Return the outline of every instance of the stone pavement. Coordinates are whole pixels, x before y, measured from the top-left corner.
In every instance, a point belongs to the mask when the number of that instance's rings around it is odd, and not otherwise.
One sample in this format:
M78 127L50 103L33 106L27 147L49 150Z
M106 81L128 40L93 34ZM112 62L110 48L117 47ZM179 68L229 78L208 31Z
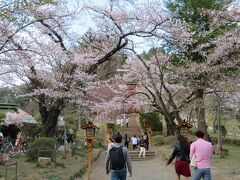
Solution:
M175 180L175 173L174 166L172 165L167 166L169 167L165 167L165 163L167 163L159 156L157 156L157 157L151 160L143 161L134 161L132 162L133 170L133 176L126 179L131 180ZM93 164L92 175L92 176L91 180L109 180L111 176L107 176L105 173L105 163L104 165L105 159L105 152L103 152L98 160L98 161ZM87 180L87 174L85 177L81 178L81 180Z

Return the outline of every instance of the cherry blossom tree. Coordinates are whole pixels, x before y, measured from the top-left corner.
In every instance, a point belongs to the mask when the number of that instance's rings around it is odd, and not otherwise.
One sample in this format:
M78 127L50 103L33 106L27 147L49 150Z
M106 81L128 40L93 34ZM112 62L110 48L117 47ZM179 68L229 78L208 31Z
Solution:
M26 115L23 113L11 112L7 112L4 120L4 125L8 126L12 124L16 125L18 127L22 127L23 125L23 121Z
M130 51L148 45L159 45L165 43L166 54L162 53L155 56L149 61L144 60L136 53L129 57L132 61L131 69L142 70L146 73L134 77L145 82L140 86L145 90L140 93L139 99L135 100L133 96L129 97L133 104L143 105L151 103L160 111L162 107L167 117L180 119L178 114L181 109L181 100L186 104L197 93L193 85L203 86L197 81L208 65L212 67L211 72L218 71L218 75L212 74L209 79L220 80L221 70L227 70L227 68L217 71L217 67L234 67L238 58L234 56L230 58L228 56L238 52L239 44L238 39L228 37L236 33L233 27L212 38L207 43L198 43L196 35L208 38L215 30L232 21L236 22L238 15L238 10L234 10L235 17L229 10L227 6L224 10L209 11L205 9L199 9L199 14L207 14L211 19L209 26L212 30L198 34L190 29L188 22L183 19L174 19L174 14L169 14L163 10L161 1L141 1L133 3L123 0L118 3L110 1L102 6L90 5L86 4L84 8L68 9L65 3L47 4L21 9L21 13L8 15L15 18L20 25L1 19L1 38L0 62L3 66L2 80L14 84L21 82L25 83L27 91L24 95L30 96L38 102L43 126L42 134L46 136L53 136L59 115L69 102L76 103L81 107L87 107L91 109L111 106L109 113L123 107L116 105L124 96L111 98L116 104L104 103L104 98L94 103L89 100L87 93L106 82L99 80L97 73L99 67L104 63L114 60L113 56L119 53L126 54ZM74 17L83 18L76 9L84 10L90 14L94 21L95 27L88 30L83 36L72 32L71 25ZM207 58L203 63L194 63L187 52L193 53L198 52ZM189 88L189 93L178 102L172 99L178 89L186 92ZM177 70L171 69L168 61L180 65L176 66ZM179 81L178 88L174 87L174 79ZM110 88L115 92L117 88ZM169 69L168 73L164 68ZM127 86L119 88L123 89ZM223 52L222 47L225 47Z
M167 135L175 135L175 129L176 125L175 118L178 123L182 122L182 117L181 119L180 113L185 106L195 98L195 93L191 89L180 84L175 83L178 79L177 75L172 70L172 66L170 62L170 57L159 50L155 50L155 51L147 60L143 55L139 55L135 52L136 58L128 62L124 67L126 74L124 74L123 79L126 82L132 81L137 78L140 84L136 89L136 93L129 95L135 98L135 103L143 107L152 107L150 111L156 111L160 113L164 116L167 127Z
M208 93L208 88L212 89L211 91L221 84L221 82L232 81L238 77L239 65L238 61L239 57L239 35L238 31L239 28L237 24L240 18L239 5L237 1L209 1L209 3L204 4L200 1L183 1L179 0L170 4L172 14L176 14L176 18L186 21L189 31L192 32L192 38L195 40L185 48L172 43L172 40L167 42L169 46L174 48L177 53L173 56L173 60L178 67L178 74L186 84L196 90L197 96L199 100L198 115L198 128L207 134L207 127L205 121L204 94ZM173 37L173 39L177 39L177 37Z
M180 120L179 113L183 107L194 99L199 102L198 111L198 128L202 130L207 134L207 127L205 121L203 98L205 94L216 91L224 83L230 80L235 82L238 78L239 64L239 35L237 23L239 20L239 10L238 5L233 0L230 4L226 3L221 4L220 8L208 8L200 5L201 7L193 7L192 17L189 13L189 20L184 16L181 18L173 18L171 22L173 26L163 26L162 30L166 35L156 34L157 37L163 40L162 46L169 56L162 54L156 58L158 62L143 58L135 53L136 57L143 63L133 62L130 68L133 71L127 76L126 80L137 78L145 83L146 87L150 87L148 91L153 98L149 103L156 102L161 105L159 109L163 108L172 113L173 120L175 117ZM185 93L186 95L182 100L178 101L174 100L174 95L179 94L175 92L182 88L182 94ZM200 24L194 26L194 16L199 18ZM176 22L182 25L176 28L174 26ZM171 120L172 127L168 129L174 129L174 121ZM159 101L160 97L165 101ZM149 82L156 85L153 87ZM148 84L144 81L148 79ZM157 100L154 96L159 96ZM162 102L167 102L167 106ZM168 88L172 86L176 86L173 88ZM176 15L173 13L172 18ZM146 97L150 99L146 93ZM142 92L138 94L144 94Z
M70 101L78 104L83 107L89 105L86 96L86 88L89 88L92 83L99 81L96 73L98 66L107 61L111 61L111 57L115 54L128 47L130 36L149 36L159 29L166 20L163 15L155 13L149 14L142 4L138 6L146 12L147 16L143 15L126 1L131 9L124 8L125 4L118 6L111 2L107 5L103 7L91 6L87 6L88 10L95 19L97 23L96 28L90 29L82 36L72 33L69 27L73 13L68 10L64 3L38 6L33 8L27 8L22 10L24 14L29 15L25 19L27 26L22 25L20 29L15 28L10 22L6 26L2 20L2 27L6 33L1 35L10 38L2 42L1 57L1 62L4 66L4 70L8 73L1 77L5 81L14 84L19 83L20 80L25 83L28 93L23 95L31 96L38 104L43 126L42 134L46 136L53 136L54 134L59 114ZM149 23L148 18L154 18L162 16L161 21L153 21ZM17 15L16 19L22 17Z

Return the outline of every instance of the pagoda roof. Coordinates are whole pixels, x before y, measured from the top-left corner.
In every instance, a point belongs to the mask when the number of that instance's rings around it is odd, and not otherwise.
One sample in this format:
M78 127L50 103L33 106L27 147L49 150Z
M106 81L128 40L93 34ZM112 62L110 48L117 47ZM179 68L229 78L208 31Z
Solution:
M88 122L88 123L81 126L82 129L92 128L97 129L95 128L100 129L91 122Z
M187 122L184 121L182 122L176 126L178 128L183 127L187 127L192 128L193 126L193 125Z

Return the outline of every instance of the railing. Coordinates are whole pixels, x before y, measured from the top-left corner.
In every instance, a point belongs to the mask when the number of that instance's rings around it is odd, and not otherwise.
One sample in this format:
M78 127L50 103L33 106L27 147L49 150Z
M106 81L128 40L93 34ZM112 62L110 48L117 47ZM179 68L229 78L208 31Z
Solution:
M5 180L7 180L8 174L8 167L13 166L15 166L15 180L19 179L17 178L18 172L18 165L17 161L13 162L8 162L10 163L6 162L4 166L5 166Z

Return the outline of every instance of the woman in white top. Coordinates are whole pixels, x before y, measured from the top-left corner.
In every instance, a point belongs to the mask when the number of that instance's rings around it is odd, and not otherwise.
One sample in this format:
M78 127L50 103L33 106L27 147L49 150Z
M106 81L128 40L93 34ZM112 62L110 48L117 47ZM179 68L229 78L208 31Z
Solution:
M112 148L114 144L112 139L109 139L108 145L107 152Z
M137 149L137 138L135 134L131 139L132 140L133 150Z

